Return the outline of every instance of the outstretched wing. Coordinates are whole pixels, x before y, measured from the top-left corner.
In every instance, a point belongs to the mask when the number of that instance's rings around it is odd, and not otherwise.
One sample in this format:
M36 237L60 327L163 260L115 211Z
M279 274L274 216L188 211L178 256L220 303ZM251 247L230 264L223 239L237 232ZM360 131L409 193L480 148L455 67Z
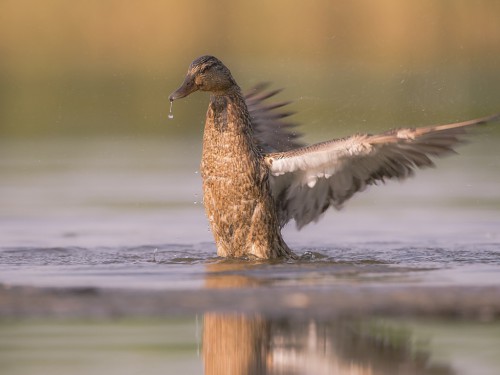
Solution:
M271 184L282 226L294 218L298 228L318 219L329 206L340 208L342 204L357 192L362 190L368 185L389 179L404 179L413 175L415 169L434 166L430 157L440 157L454 152L453 147L463 141L462 137L469 127L498 119L500 114L453 124L418 128L396 129L377 135L360 134L345 138L316 144L285 152L268 154L264 157L271 173Z
M267 104L267 99L272 98L282 90L267 90L269 84L263 83L257 85L245 94L245 99L249 112L254 131L254 135L262 149L265 153L287 151L304 146L304 144L297 140L301 136L292 129L297 125L287 121L287 118L294 113L280 110L291 102L280 102Z

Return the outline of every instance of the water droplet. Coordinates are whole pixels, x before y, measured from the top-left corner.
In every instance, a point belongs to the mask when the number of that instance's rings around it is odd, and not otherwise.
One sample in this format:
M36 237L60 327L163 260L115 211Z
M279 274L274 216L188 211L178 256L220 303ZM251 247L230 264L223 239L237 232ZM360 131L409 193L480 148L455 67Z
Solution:
M170 110L168 116L169 119L173 119L174 117L173 112L172 114L172 109L173 101L170 101Z

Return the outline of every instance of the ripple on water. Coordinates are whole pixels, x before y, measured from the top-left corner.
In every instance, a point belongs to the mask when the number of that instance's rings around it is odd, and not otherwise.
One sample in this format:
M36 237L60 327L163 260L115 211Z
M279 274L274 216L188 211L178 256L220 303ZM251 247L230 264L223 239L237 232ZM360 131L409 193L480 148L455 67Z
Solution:
M161 288L202 286L209 277L229 278L233 276L251 280L251 284L317 285L334 284L341 282L371 282L378 281L386 283L414 281L417 271L446 270L467 266L485 265L497 269L500 265L500 244L494 243L475 244L471 246L462 245L453 247L405 245L400 243L362 243L331 247L299 248L300 260L276 261L226 260L215 257L215 246L209 242L197 244L155 244L126 247L97 247L93 248L71 247L24 247L0 249L0 282L10 284L94 286Z

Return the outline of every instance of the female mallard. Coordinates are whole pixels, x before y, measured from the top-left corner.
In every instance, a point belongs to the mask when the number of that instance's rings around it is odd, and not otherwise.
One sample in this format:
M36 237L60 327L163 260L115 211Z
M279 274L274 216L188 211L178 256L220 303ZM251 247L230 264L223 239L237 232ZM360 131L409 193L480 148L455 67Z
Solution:
M264 101L278 92L265 93L263 85L244 96L227 67L214 56L202 56L191 63L182 86L169 96L171 102L199 90L211 93L205 124L201 168L205 210L215 239L218 256L229 257L253 256L260 258L295 257L281 236L281 228L293 218L299 228L317 219L331 206L338 208L355 193L376 182L392 178L403 179L412 175L415 169L434 165L429 157L442 156L451 152L468 127L497 119L498 115L452 124L419 128L393 130L377 135L361 134L304 147L295 141L296 136L287 129L292 125L283 121L289 114L274 111L287 103L265 106Z

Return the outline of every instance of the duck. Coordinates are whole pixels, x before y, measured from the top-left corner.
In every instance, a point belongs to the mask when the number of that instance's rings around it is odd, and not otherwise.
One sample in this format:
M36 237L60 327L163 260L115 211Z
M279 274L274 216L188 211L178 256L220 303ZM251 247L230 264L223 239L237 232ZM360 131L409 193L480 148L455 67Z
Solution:
M470 129L499 119L500 114L450 124L394 129L378 134L360 133L311 145L304 144L295 130L296 125L287 119L292 113L282 109L291 102L269 103L268 99L272 98L281 90L268 90L268 84L259 84L244 94L227 67L216 56L204 55L191 62L182 85L169 96L170 103L198 91L211 93L204 128L200 170L203 188L203 204L219 257L257 259L297 259L296 255L284 241L280 230L293 219L299 230L306 225L319 220L330 207L338 209L355 194L364 190L367 186L393 179L403 180L414 175L415 170L434 166L433 158L455 153L454 147L463 142Z

